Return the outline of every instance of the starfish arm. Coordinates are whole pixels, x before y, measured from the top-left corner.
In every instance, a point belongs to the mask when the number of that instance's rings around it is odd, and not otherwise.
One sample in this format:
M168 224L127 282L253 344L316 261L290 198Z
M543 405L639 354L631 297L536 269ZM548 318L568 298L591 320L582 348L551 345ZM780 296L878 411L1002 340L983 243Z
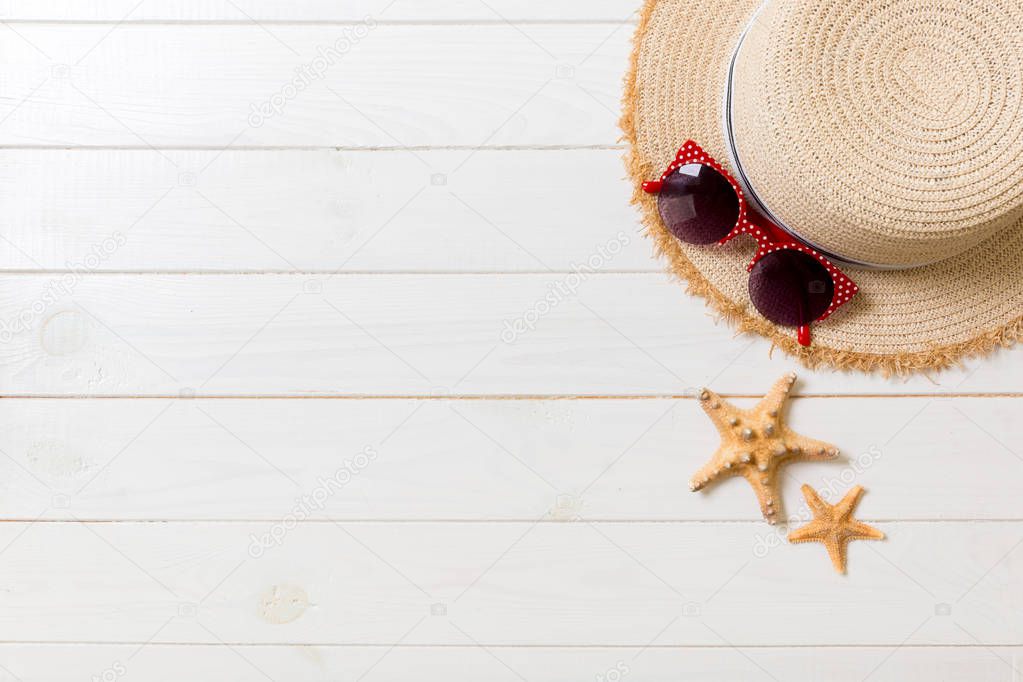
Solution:
M806 484L802 484L801 489L808 505L815 518L828 518L831 514L832 507L822 500L814 489Z
M804 460L813 461L826 461L831 460L838 456L839 451L835 446L829 443L799 435L790 430L786 430L787 441L793 457Z
M817 521L812 521L799 528L794 530L789 533L788 538L789 542L798 543L816 541L822 541L823 528Z
M847 543L836 538L830 538L824 542L827 549L828 553L837 572L845 574L846 570L846 555Z
M730 438L733 434L732 420L737 422L741 411L723 399L714 391L704 388L699 395L699 404L714 424L723 440Z
M690 480L690 489L695 492L701 489L718 477L721 473L723 448L719 448L719 450L698 470L693 474Z
M759 471L754 467L745 467L743 474L753 489L758 501L762 515L768 523L774 525L782 517L780 499L777 495L766 474ZM763 479L767 479L766 484Z
M769 413L773 411L776 415L780 413L795 381L796 377L795 373L789 373L778 380L757 406L757 410L762 410Z
M853 521L848 523L847 528L850 536L859 539L864 539L881 540L885 538L885 534L881 531L866 524L858 521Z
M846 495L834 506L836 518L845 519L850 518L855 508L863 494L864 490L862 486L856 485L846 493Z

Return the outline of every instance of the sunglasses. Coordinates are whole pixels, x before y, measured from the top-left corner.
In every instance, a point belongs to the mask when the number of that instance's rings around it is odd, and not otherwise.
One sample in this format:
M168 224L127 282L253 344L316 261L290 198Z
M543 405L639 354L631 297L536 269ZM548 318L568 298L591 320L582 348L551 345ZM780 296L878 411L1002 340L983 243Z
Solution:
M797 328L797 339L801 346L810 346L810 323L825 319L857 293L857 285L817 251L799 242L780 228L766 221L761 224L754 223L749 217L743 192L729 173L692 140L684 143L673 161L657 181L644 182L641 187L648 193L657 195L658 212L665 227L679 240L693 245L724 244L741 234L748 234L756 239L759 247L747 268L749 296L754 306L764 317L778 325Z

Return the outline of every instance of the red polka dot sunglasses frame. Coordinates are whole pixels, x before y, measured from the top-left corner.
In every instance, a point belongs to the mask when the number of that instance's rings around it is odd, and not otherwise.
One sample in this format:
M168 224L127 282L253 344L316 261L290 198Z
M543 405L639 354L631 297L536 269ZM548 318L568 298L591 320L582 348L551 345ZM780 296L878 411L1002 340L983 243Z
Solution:
M691 139L684 143L659 180L642 183L644 191L658 196L658 211L665 226L677 239L692 244L725 244L741 234L748 234L757 240L758 248L746 270L750 273L748 284L751 302L764 317L781 326L797 327L797 340L801 346L810 346L810 323L824 320L859 291L857 285L815 249L799 242L787 232L765 220L755 222L750 217L746 199L734 178Z

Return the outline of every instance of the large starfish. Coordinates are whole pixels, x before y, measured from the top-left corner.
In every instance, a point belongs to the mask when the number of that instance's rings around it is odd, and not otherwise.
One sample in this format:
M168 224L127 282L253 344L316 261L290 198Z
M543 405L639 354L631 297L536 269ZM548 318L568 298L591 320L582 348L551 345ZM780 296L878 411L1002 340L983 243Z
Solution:
M849 491L841 501L834 505L824 502L810 486L804 484L801 489L815 518L808 524L790 533L788 537L790 542L797 543L817 541L825 545L836 570L841 573L846 573L846 552L848 541L855 539L870 539L879 540L884 538L884 533L853 518L852 513L864 490L859 484Z
M782 415L783 407L797 375L791 373L778 380L767 395L752 410L740 410L709 389L702 389L698 400L719 431L721 443L716 453L693 477L690 483L691 490L698 491L718 478L739 475L745 477L752 487L758 499L763 517L773 525L779 516L780 504L776 493L780 465L792 460L825 460L834 458L839 453L833 445L796 434L785 425Z

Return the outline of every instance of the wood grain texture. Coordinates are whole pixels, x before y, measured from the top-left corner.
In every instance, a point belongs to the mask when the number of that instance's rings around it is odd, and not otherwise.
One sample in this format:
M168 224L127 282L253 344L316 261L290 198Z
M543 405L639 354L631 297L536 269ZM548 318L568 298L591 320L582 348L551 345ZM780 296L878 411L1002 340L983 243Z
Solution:
M693 400L46 400L7 399L0 401L0 422L8 425L0 437L0 517L20 519L218 519L279 521L297 513L316 519L439 520L650 520L695 521L760 519L754 498L744 480L730 480L699 494L688 492L689 477L717 447L716 431ZM806 481L834 501L856 483L869 489L862 508L865 520L1023 519L1018 492L1023 485L1023 461L1016 445L1023 437L1018 398L957 400L855 398L795 400L788 419L798 432L825 437L842 448L843 460L833 463L797 463L785 468L780 505L797 526L809 517L798 485ZM307 513L295 500L304 498L316 507Z
M506 523L319 523L294 525L276 543L259 540L274 528L266 522L219 523L2 524L0 576L0 636L4 641L201 642L466 645L467 637L486 645L647 645L653 638L663 645L861 645L1021 643L1020 564L1016 558L1023 526L1020 522L877 523L890 541L851 544L848 576L836 575L820 547L774 544L775 532L762 523L586 523L564 524Z
M288 3L269 0L180 0L175 3L132 0L99 0L87 3L66 0L26 3L15 0L3 0L0 4L0 19L20 21L96 21L132 23L142 21L228 21L232 22L261 21L360 21L369 15L383 21L573 21L624 21L636 11L635 3L625 0L559 0L555 2L523 2L519 0L435 0L428 2L413 0L348 0L344 2L329 0L292 0Z
M70 273L59 275L0 275L0 388L8 395L684 395L707 383L725 394L761 395L780 374L798 367L759 339L736 339L727 324L713 324L702 302L686 295L679 285L658 274L478 275L370 275L326 276L284 275L113 275ZM801 391L810 394L923 394L1018 391L1023 370L1016 352L1003 352L961 370L891 381L872 375L817 372Z
M0 664L23 682L59 682L86 672L97 676L117 666L125 671L125 679L144 679L151 682L229 679L233 682L257 682L295 680L319 682L364 678L376 682L403 682L414 669L418 678L463 682L527 679L531 682L562 682L567 679L617 679L614 672L619 670L623 679L639 679L651 682L691 682L722 679L768 682L772 680L825 679L834 682L904 682L911 679L980 679L990 682L1015 682L1014 668L1021 666L1020 647L967 647L745 648L737 650L728 647L669 649L657 647L571 648L484 648L471 645L456 647L352 647L235 645L231 648L190 645L32 645L0 644Z
M150 150L60 150L0 150L0 268L23 270L64 270L94 258L92 270L237 271L280 270L386 272L455 272L568 271L597 257L602 271L662 271L664 265L651 258L652 245L640 237L619 150L570 150L373 152L322 150L164 151L172 163ZM117 233L124 234L124 244L107 254L102 243ZM600 249L616 250L601 257Z
M152 25L128 26L32 24L18 26L22 40L12 37L5 46L4 100L0 104L0 145L109 146L328 146L361 147L542 145L546 146L612 145L618 141L618 102L630 31L623 27L567 24L530 26L526 36L517 27L502 23L475 27L388 25L352 28L303 25L276 26L271 32L257 25Z

